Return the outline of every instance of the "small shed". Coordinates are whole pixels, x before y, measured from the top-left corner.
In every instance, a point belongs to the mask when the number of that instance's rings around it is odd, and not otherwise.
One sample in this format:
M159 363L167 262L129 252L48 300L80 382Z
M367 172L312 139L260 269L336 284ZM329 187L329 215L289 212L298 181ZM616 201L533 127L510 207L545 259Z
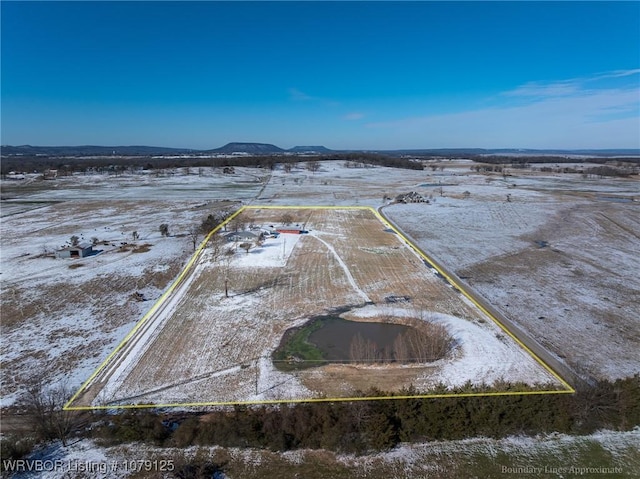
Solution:
M71 246L62 248L56 251L56 258L62 258L60 259L71 258L83 258L89 256L93 254L93 248L92 244L88 243L82 243L75 246Z

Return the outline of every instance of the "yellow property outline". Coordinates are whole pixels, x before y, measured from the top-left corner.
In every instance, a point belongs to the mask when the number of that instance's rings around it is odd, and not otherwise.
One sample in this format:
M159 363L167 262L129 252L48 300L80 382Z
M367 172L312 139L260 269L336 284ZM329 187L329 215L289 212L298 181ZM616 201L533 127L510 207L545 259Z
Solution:
M304 206L244 205L215 228L206 236L181 272L167 290L107 357L64 406L63 410L95 410L190 407L300 403L408 399L418 399L460 397L478 397L555 394L572 394L576 391L553 369L524 344L492 314L474 299L463 286L452 278L438 266L397 228L382 216L375 208L368 206ZM369 210L386 227L393 230L411 249L455 287L481 311L496 324L547 371L563 385L565 389L525 391L517 391L425 394L406 396L392 396L320 398L242 401L204 402L161 404L156 403L101 406L72 406L73 402L79 397L111 360L127 343L183 281L201 255L210 238L229 222L246 210L261 210L259 209L334 210Z

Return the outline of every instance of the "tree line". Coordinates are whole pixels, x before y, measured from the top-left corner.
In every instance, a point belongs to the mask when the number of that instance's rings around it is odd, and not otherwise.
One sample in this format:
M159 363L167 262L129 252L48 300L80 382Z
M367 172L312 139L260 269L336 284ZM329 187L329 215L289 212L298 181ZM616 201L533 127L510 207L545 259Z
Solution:
M256 447L282 451L300 448L320 448L348 453L362 453L389 449L402 442L419 442L443 440L456 440L480 436L498 438L519 434L535 434L557 432L571 434L589 434L600 429L629 430L640 425L640 375L631 378L599 382L574 394L536 394L508 396L427 398L284 404L273 406L237 406L201 415L188 415L172 419L157 411L143 410L129 410L113 416L99 428L94 428L92 434L110 444L135 441L149 442L158 445L185 447L193 445L216 445L228 447ZM361 397L417 395L416 389L410 388L394 394L373 390L360 393ZM486 392L487 387L467 385L455 390L460 393ZM535 390L523 384L505 384L501 385L500 390ZM435 393L452 392L441 385Z
M10 171L43 172L50 169L56 169L59 176L92 171L103 173L121 174L126 171L139 169L158 170L175 168L224 167L255 167L269 169L274 169L279 165L290 170L286 165L292 165L303 162L317 162L333 160L340 160L354 167L361 165L372 165L411 169L423 169L422 163L405 158L381 154L367 153L337 153L328 155L305 156L283 155L222 157L192 157L168 158L147 156L125 157L93 157L89 158L77 157L15 156L2 157L0 168L1 175L7 175Z
M169 447L186 447L194 445L266 448L277 451L305 448L360 454L389 449L401 443L455 440L477 437L502 438L511 435L532 435L556 432L577 435L586 435L601 429L618 430L631 430L640 425L640 375L612 381L603 380L578 390L575 394L548 394L524 384L501 383L492 388L467 384L453 391L440 384L432 393L476 393L494 390L507 391L527 391L531 393L503 396L392 399L227 407L204 413L171 412L151 409L129 409L115 414L102 411L86 412L61 411L62 399L48 393L42 396L35 391L24 405L25 417L33 422L34 438L18 438L5 434L2 439L2 459L11 459L25 456L33 446L32 439L40 442L56 439L69 440L70 436L92 438L104 445L140 442ZM354 395L361 398L380 397L416 396L415 388L407 388L394 394L373 389Z

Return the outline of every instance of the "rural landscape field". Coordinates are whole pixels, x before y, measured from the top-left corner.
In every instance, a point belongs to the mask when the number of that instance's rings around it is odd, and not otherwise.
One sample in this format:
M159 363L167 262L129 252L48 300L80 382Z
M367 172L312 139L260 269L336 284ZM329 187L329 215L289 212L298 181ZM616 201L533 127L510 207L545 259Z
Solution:
M364 208L264 208L257 206L242 210L232 224L272 225L284 222L296 224L304 234L293 228L248 250L232 243L215 258L210 248L206 248L189 276L158 313L147 319L87 388L98 389L84 404L111 405L133 403L167 404L222 403L320 398L347 398L373 387L392 392L413 386L424 394L438 384L459 385L470 383L491 385L497 380L562 388L562 384L493 322L450 285L446 284L396 233L376 217L375 210ZM331 313L362 325L405 325L408 334L424 333L424 338L398 339L403 333L377 331L378 341L389 341L387 348L368 339L364 328L360 345L350 338L334 360L323 361L329 350L307 355L286 344L295 328L305 328L312 318ZM325 348L335 348L336 338L350 333L339 328L323 343ZM432 344L436 324L444 328L441 346ZM290 349L289 354L275 355L278 348Z
M637 288L637 237L640 232L637 178L599 179L576 173L544 173L536 166L506 173L477 172L469 160L432 160L422 172L328 160L312 171L304 161L289 169L236 168L232 175L215 168L166 170L158 174L141 173L74 175L44 182L35 176L20 182L4 180L2 220L3 398L6 419L20 426L21 397L44 377L65 390L72 409L166 406L178 409L209 405L356 399L371 390L417 397L459 393L461 387L476 386L489 393L529 391L564 392L592 380L625 378L637 372L638 356ZM439 326L444 346L436 356L397 355L399 331L375 333L380 345L368 341L365 329L358 353L353 330L344 329L328 341L314 335L328 319L357 324L400 327L436 334L428 327ZM73 235L98 238L96 255L78 259L57 259L53 253ZM208 216L224 212L228 221L194 239L189 232ZM235 231L274 231L260 242L248 244L225 237ZM428 202L400 203L395 198L414 191ZM583 220L562 223L559 219L575 215ZM169 235L161 233L160 224L169 224ZM347 335L339 346L335 338Z
M503 479L638 478L640 467L640 2L535 1L109 1L0 1L0 479Z

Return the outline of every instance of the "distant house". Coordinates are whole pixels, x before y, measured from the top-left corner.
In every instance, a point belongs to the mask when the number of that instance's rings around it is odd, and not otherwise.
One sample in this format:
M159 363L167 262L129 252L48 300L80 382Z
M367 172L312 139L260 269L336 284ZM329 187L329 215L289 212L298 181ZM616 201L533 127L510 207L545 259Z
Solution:
M89 243L82 243L75 246L71 246L62 248L56 251L56 258L64 259L67 258L81 258L89 256L93 254L93 245Z
M254 241L258 239L258 235L248 231L241 231L237 232L234 232L226 234L225 237L228 242L241 242Z
M394 200L398 203L429 203L429 200L418 193L414 191L407 193L398 195Z
M54 169L48 169L43 172L43 179L45 180L56 179L58 176L58 170Z
M24 174L23 173L11 171L6 175L6 179L11 180L23 180L26 178Z

